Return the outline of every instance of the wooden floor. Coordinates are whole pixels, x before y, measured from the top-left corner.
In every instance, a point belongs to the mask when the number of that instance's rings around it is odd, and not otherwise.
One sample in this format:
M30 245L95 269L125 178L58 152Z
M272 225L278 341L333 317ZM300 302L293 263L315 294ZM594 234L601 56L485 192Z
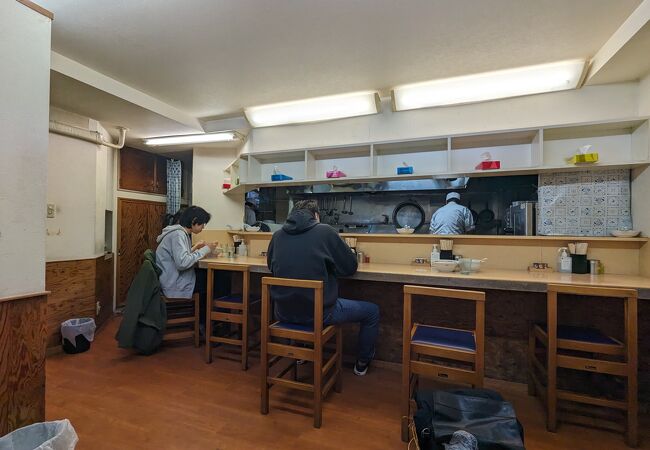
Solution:
M389 369L373 368L366 377L355 377L349 368L345 370L343 393L332 393L325 401L322 429L312 429L312 418L306 413L309 402L308 396L271 389L271 414L262 417L259 412L258 360L253 359L250 370L242 373L239 363L218 358L210 365L203 363L203 351L188 345L170 345L151 357L137 356L118 348L113 338L119 319L114 319L98 333L90 351L79 355L54 355L47 360L46 413L48 420L69 418L81 439L77 449L220 449L406 449L400 440L399 406L400 373ZM511 383L488 381L488 386L499 391L513 403L525 428L527 450L551 450L566 449L603 450L625 449L622 436L608 432L562 424L557 434L545 432L542 407L535 400L527 396L525 386ZM642 448L650 449L647 421L642 420Z

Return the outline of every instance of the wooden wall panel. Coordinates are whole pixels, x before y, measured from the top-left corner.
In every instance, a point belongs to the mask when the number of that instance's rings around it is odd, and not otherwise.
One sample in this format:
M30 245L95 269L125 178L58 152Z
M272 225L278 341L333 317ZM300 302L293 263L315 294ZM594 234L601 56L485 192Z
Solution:
M45 419L45 377L46 323L47 296L42 294L32 297L0 302L0 436L13 430Z
M58 347L61 343L60 326L61 322L73 318L88 317L95 318L99 327L113 314L113 285L114 273L113 264L114 260L112 255L108 259L104 256L94 259L52 262L46 263L46 288L51 292L47 304L47 348ZM96 318L96 304L99 300L101 306L100 315Z
M46 289L50 291L47 304L47 347L55 347L61 344L60 323L71 318L88 317L96 318L96 259L90 259L80 260L55 262L47 262L46 267Z
M114 275L114 258L112 253L109 258L101 257L96 259L95 293L96 301L100 301L100 312L96 320L98 326L101 326L106 320L112 316L113 312L113 297Z

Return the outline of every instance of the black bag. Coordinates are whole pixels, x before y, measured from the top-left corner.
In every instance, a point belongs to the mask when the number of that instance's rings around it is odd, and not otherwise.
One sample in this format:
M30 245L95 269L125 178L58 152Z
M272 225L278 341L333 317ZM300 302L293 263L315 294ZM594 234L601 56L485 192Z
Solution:
M429 449L433 450L441 449L443 443L448 443L455 431L464 430L474 435L478 439L479 450L525 450L523 439L523 428L516 418L514 408L497 393L493 391L481 389L467 389L463 390L454 390L418 391L415 396L418 409L414 415L414 421L421 450Z

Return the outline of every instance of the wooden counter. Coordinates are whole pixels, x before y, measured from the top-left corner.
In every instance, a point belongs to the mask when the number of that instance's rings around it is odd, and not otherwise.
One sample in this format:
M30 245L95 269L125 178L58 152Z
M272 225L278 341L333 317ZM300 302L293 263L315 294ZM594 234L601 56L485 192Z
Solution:
M638 276L605 274L597 276L551 272L543 273L532 273L521 270L510 270L488 269L467 275L460 274L459 272L447 273L438 272L426 266L399 264L373 263L359 264L358 272L347 279L414 284L502 290L514 291L545 292L547 283L609 287L630 288L638 290L640 299L650 299L650 278ZM262 273L269 273L266 263L266 259L261 257L247 257L225 258L205 258L199 262L199 267L206 268L211 263L245 264L250 267L251 272Z

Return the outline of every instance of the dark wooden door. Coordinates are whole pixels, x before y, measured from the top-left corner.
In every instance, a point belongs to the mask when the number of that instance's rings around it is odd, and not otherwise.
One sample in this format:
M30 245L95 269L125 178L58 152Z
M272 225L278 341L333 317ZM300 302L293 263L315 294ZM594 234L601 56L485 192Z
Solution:
M117 305L124 305L128 290L132 281L142 264L144 251L150 248L155 251L157 246L156 239L162 229L162 220L166 210L165 203L119 198L118 203L118 217L117 221L118 233L117 278Z
M156 155L136 149L125 147L119 152L119 187L122 189L153 193L155 191L156 161Z
M158 194L165 195L167 194L167 159L158 155L156 158L156 170L155 179L154 192Z

